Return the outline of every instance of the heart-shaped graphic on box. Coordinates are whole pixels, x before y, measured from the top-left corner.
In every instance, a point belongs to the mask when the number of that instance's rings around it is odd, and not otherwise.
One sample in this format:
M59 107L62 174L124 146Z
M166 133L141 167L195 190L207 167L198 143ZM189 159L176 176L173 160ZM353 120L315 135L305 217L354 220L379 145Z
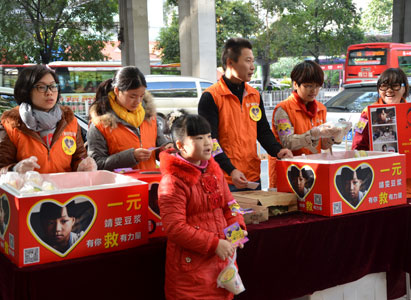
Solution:
M370 191L374 181L374 172L371 166L367 163L360 163L357 167L353 168L350 166L345 165L340 167L336 172L334 177L334 181L335 187L340 196L348 205L354 209L358 208L366 197L369 192Z
M309 165L305 165L300 168L293 164L288 167L287 172L287 179L289 184L291 188L297 196L301 199L305 199L310 192L313 188L316 180L316 176L314 170Z
M9 223L10 219L10 206L8 198L6 194L2 194L0 200L0 238L3 239L8 228Z
M86 235L93 225L97 215L97 207L92 199L84 195L76 195L64 203L61 203L53 199L45 199L38 202L33 205L28 213L27 224L32 234L38 242L51 251L61 257L65 256L73 250L76 246Z
M160 211L158 203L158 191L159 183L157 182L151 182L149 185L149 208L153 214L155 214L159 219L160 217Z

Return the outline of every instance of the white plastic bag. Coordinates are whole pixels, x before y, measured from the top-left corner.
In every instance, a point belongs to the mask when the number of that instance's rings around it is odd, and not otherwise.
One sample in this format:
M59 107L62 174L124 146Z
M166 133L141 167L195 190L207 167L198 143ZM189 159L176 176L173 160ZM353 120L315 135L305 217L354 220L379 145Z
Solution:
M225 288L227 290L231 292L235 295L237 295L244 291L245 289L239 274L238 269L235 264L236 258L236 249L233 258L229 257L229 262L227 266L221 271L217 279L217 286L221 288Z

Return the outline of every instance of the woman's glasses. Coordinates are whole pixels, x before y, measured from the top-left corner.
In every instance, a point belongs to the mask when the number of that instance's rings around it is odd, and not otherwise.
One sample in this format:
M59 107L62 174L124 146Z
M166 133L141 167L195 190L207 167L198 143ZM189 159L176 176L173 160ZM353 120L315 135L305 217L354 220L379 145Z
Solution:
M34 86L37 90L38 92L45 93L50 89L51 92L57 92L59 87L59 85L58 84L54 84L48 85L39 84Z
M390 84L386 84L384 83L379 86L379 90L383 91L387 91L390 87L393 91L399 91L401 88L402 87L406 85L404 83L400 84L398 83Z

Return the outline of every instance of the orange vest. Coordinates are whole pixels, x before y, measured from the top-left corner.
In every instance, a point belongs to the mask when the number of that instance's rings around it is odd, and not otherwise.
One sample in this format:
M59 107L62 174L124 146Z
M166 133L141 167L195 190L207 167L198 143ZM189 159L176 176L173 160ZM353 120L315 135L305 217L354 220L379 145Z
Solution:
M77 131L78 129L77 119L75 117L65 128L62 134L58 138L56 142L54 140L57 136L53 136L53 143L50 150L40 138L36 139L25 134L17 128L10 126L8 122L3 122L3 125L10 139L16 147L17 151L16 157L18 162L35 155L38 159L38 164L40 165L40 169L34 169L40 173L48 173L71 172L72 170L71 166L72 156L75 152Z
M257 154L257 122L250 117L250 111L252 107L259 107L260 103L260 96L257 90L246 84L243 99L241 104L236 96L232 94L225 82L221 79L215 84L206 89L212 96L219 111L219 125L218 129L219 143L222 149L230 160L234 167L242 172L249 181L256 181L260 179L260 166L261 162ZM229 174L224 173L228 183L233 184Z
M105 127L100 123L95 125L103 135L106 140L108 146L108 150L110 155L132 148L143 148L148 149L152 147L156 147L157 131L157 122L155 117L152 117L148 120L144 120L140 126L141 142L139 137L124 125L120 123L118 123L116 128ZM155 150L153 151L151 157L146 161L139 163L132 168L136 169L152 169L156 168Z
M277 140L280 142L279 136L275 126L274 117L277 110L280 107L287 113L291 123L294 128L294 134L303 134L314 127L322 124L326 122L326 110L325 106L321 103L317 101L317 113L314 119L312 120L308 117L300 107L297 100L292 93L287 99L279 103L276 107L273 113L272 122L272 130ZM272 188L276 187L276 179L277 177L275 165L276 165L276 158L269 156L269 187ZM297 156L303 154L312 154L312 152L305 148L302 148L297 150L293 150L293 155ZM317 147L318 153L321 153L321 140L320 140Z
M279 103L274 110L273 114L272 125L272 129L278 141L280 141L279 136L274 124L274 117L277 110L280 107L287 113L291 123L294 128L294 134L303 134L305 133L314 127L318 126L326 122L326 110L325 106L321 103L315 100L317 103L317 112L314 119L310 119L300 107L297 100L292 93L287 99ZM292 151L294 156L305 154L312 154L312 152L305 148L300 149ZM318 153L321 153L321 140L320 140L317 147Z

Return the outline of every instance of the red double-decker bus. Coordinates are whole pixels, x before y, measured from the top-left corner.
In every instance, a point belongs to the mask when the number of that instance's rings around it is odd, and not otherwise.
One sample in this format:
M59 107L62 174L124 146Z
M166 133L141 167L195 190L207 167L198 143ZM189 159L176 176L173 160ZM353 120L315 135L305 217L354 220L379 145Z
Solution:
M376 80L385 69L390 68L397 68L399 67L404 70L408 77L411 77L411 44L391 43L366 43L362 44L356 44L348 47L345 63L344 72L344 84Z

